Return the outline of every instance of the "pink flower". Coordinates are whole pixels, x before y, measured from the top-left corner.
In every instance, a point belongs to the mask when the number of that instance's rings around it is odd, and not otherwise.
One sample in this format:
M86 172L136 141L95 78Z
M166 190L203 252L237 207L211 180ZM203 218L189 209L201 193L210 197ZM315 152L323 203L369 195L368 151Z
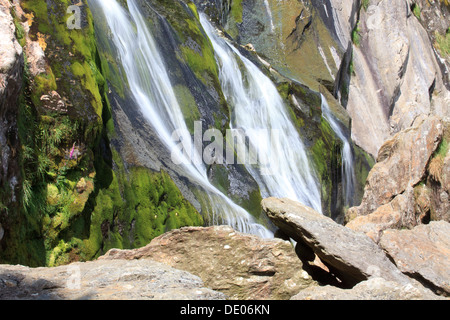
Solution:
M69 157L69 159L70 161L73 157L75 146L75 142L73 145L73 149L72 147Z

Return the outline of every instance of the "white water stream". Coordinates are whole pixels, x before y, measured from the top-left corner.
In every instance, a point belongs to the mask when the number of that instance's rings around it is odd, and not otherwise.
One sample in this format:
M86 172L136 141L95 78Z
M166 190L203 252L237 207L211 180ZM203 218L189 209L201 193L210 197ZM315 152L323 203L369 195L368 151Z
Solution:
M293 124L283 100L274 84L258 67L245 57L232 45L222 37L220 37L205 15L201 14L200 19L202 26L213 44L220 71L220 78L223 91L232 111L232 128L244 133L259 159L269 166L246 164L246 168L259 184L263 198L271 196L276 197L286 197L300 202L313 208L318 212L322 212L321 199L318 183L305 151L305 148L297 130Z
M331 127L343 144L342 155L342 175L343 179L344 199L344 205L348 207L352 207L354 205L353 200L354 192L356 183L356 179L354 169L354 164L352 151L350 141L345 135L341 127L331 112L327 101L325 97L321 94L322 104L322 109L323 117L327 120Z
M144 18L134 0L127 0L129 13L115 0L89 0L100 8L109 27L111 39L117 50L119 59L125 72L134 101L146 119L154 128L169 150L177 150L177 146L172 136L175 131L181 135L181 140L190 145L194 144L187 128L183 114L172 87L164 61L152 36ZM207 194L206 205L209 215L210 224L226 224L241 232L255 234L265 238L273 237L272 233L263 226L255 222L254 218L245 210L237 205L210 183L207 176L206 167L198 159L199 155L194 155L193 159L184 159L182 163L186 176L200 184ZM184 157L180 153L178 157Z

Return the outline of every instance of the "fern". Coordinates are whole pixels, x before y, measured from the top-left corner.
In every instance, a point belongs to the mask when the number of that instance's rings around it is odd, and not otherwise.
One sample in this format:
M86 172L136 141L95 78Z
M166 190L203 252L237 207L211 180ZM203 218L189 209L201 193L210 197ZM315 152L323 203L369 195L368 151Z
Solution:
M32 203L33 192L32 189L32 184L29 180L25 179L24 180L22 185L23 193L23 200L22 198L23 206L24 209L27 213Z

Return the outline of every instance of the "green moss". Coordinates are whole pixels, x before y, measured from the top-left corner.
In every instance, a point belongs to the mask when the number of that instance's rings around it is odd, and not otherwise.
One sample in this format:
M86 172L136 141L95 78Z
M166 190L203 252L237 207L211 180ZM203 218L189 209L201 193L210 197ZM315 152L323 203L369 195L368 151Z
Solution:
M83 86L86 89L92 94L91 104L94 108L97 114L101 116L102 111L103 107L102 98L99 90L99 86L102 86L106 83L103 77L97 69L95 65L92 61L89 64L86 60L83 64L77 61L72 64L71 69L74 75L80 79Z
M243 9L242 0L233 0L231 3L231 8L230 13L228 18L227 31L231 36L231 37L235 38L238 36L239 32L238 28L238 24L241 24L243 20Z
M47 202L48 204L53 206L57 204L59 201L60 197L58 187L57 189L56 185L50 184L47 187Z
M359 46L360 44L360 33L361 31L360 26L360 22L358 21L356 25L352 31L351 35L352 41L356 46Z
M41 105L40 100L41 96L53 90L57 91L60 95L73 103L69 111L77 116L90 116L90 112L99 115L101 111L101 102L99 98L98 87L104 86L104 80L97 68L97 51L92 14L86 5L80 7L83 12L83 27L79 29L71 29L67 27L68 20L73 14L66 10L73 3L69 0L45 2L34 0L25 0L20 3L26 12L30 12L33 17L29 36L33 40L39 40L45 50L46 56L51 56L46 73L38 77L32 93L33 103L37 106ZM85 72L79 72L75 74L68 73L71 69L67 69L67 62L73 65L77 63L83 67ZM93 110L88 110L87 105L91 106Z
M154 238L172 229L187 226L203 225L203 219L191 204L184 199L179 190L169 176L163 172L157 173L145 168L135 167L126 171L119 154L113 149L112 154L115 170L111 169L110 165L104 162L102 158L98 158L96 184L99 188L92 195L88 210L74 222L66 233L65 238L67 242L77 246L77 255L84 260L92 260L112 248L134 248L141 247L147 244ZM73 250L67 250L66 255L73 252ZM89 232L84 231L87 225Z
M33 40L39 40L44 47L49 64L45 72L31 79L29 74L25 55L24 84L18 107L18 130L21 147L19 152L21 172L23 178L21 199L22 207L14 209L15 213L7 223L12 232L8 232L7 244L8 249L0 252L1 260L10 263L19 263L32 266L52 265L66 262L74 257L67 258L79 244L80 240L63 239L75 221L85 210L86 205L93 190L92 180L88 176L93 171L93 147L98 141L97 135L101 121L105 83L98 61L93 30L92 16L86 6L82 7L86 14L86 27L81 30L70 30L66 27L67 7L73 3L69 1L45 1L25 0L20 2L26 12L33 18L29 36ZM71 102L69 110L74 113L68 115L41 108L40 96L56 90L67 101ZM81 152L77 160L67 158L74 143ZM77 182L83 177L87 183L87 189L83 192L77 192ZM16 33L22 31L17 28Z
M366 12L370 4L370 0L362 0L361 3L362 8L363 8Z
M421 20L421 9L419 5L415 3L413 4L412 4L411 8L414 15L417 19Z
M206 37L200 36L200 31L198 28L198 25L195 25L197 33L200 37L200 41L196 42L200 45L200 51L198 47L192 48L186 45L181 45L181 51L184 59L199 80L200 79L205 85L209 86L213 80L217 82L218 76L218 69L215 58L213 50L209 41ZM194 25L191 21L188 25L192 26Z
M321 129L321 137L317 139L311 149L313 157L313 162L320 177L322 177L322 180L329 180L329 169L328 165L331 158L331 155L333 143L336 143L335 139L332 133L332 130L328 123L322 118L320 127ZM323 181L326 182L331 182L329 181Z
M443 138L441 142L436 150L432 156L432 159L437 158L445 159L446 156L449 150L449 144L446 138Z
M360 204L362 199L364 195L364 189L368 175L369 175L370 171L374 166L376 164L376 160L370 155L362 149L355 144L353 144L353 148L355 156L354 157L355 161L354 162L354 172L355 170L357 184L355 188L355 205Z
M240 23L242 22L243 15L242 0L233 0L230 13L235 22Z
M187 87L180 85L176 85L173 89L182 111L189 131L192 135L194 132L194 122L200 120L201 116L195 99Z
M15 29L15 34L18 41L21 46L24 47L26 44L25 32L23 27L16 17L15 13L13 14L14 20Z
M163 172L160 174L152 174L147 169L141 168L134 168L131 172L131 187L134 192L134 198L137 200L138 214L136 218L136 226L137 244L144 245L157 236L169 230L183 226L188 226L203 225L203 219L193 206L184 199L176 186L167 174Z
M168 21L180 43L181 54L180 59L186 62L198 79L202 81L207 86L213 86L220 89L220 84L218 80L218 68L216 62L212 45L209 40L204 34L200 23L198 13L193 3L189 2L187 6L181 1L173 1L151 0L157 12L161 14Z
M286 82L283 82L277 86L277 89L280 94L283 98L287 100L289 96L291 89L290 83Z
M40 100L40 96L49 94L49 92L57 90L56 79L51 69L47 69L47 73L38 75L34 78L33 92L33 96L32 97L34 105L39 106L42 104Z
M446 31L445 35L442 35L437 32L435 33L435 37L436 41L435 42L435 46L439 51L443 57L450 57L450 28Z
M192 11L197 19L198 21L199 19L199 13L198 13L196 5L192 2L190 2L187 4L188 6Z

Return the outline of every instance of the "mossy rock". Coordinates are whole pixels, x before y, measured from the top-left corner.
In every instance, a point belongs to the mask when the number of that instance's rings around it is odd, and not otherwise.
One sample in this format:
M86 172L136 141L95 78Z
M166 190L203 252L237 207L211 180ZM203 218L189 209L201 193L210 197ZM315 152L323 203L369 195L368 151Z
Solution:
M60 196L58 188L54 185L53 184L49 184L47 187L47 203L51 205L55 205L59 202Z
M166 172L155 172L143 167L133 167L126 169L119 154L113 149L112 154L115 170L111 168L109 164L99 159L97 165L103 168L97 171L96 180L98 189L92 193L84 211L59 238L64 241L66 250L64 254L59 253L59 261L68 261L61 257L71 255L82 260L91 260L113 248L128 249L141 247L146 245L154 238L170 230L186 226L202 226L204 222L202 217L192 205L184 199L180 191ZM73 255L75 249L77 254Z
M44 266L49 260L49 253L58 243L60 235L71 226L72 220L82 212L89 197L89 193L75 194L74 189L78 180L92 171L94 159L92 150L98 142L98 136L102 129L103 98L106 87L98 57L92 19L86 0L80 8L82 15L82 28L78 30L70 30L66 24L68 17L67 9L73 1L48 1L25 0L20 3L31 22L29 34L30 39L39 42L45 53L48 64L44 73L32 78L25 63L23 91L19 100L18 133L21 145L19 154L21 171L23 177L22 186L21 207L11 208L15 214L3 224L8 229L8 233L2 244L0 259L8 263L18 263L33 266ZM48 94L53 90L67 103L68 113L45 109L40 98ZM65 158L75 142L80 154L77 160Z

